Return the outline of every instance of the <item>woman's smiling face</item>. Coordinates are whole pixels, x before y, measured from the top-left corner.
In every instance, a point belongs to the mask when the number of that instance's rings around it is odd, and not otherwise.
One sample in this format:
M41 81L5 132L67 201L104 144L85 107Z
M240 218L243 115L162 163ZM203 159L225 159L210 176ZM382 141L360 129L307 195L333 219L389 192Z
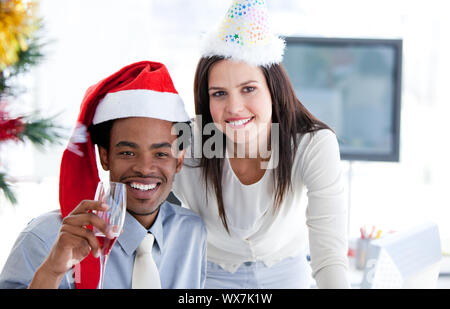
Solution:
M270 129L272 117L272 104L271 95L264 75L261 69L242 62L236 62L229 60L222 60L213 65L209 73L208 87L210 110L212 118L217 127L233 142L238 144L247 143L256 139L261 131Z

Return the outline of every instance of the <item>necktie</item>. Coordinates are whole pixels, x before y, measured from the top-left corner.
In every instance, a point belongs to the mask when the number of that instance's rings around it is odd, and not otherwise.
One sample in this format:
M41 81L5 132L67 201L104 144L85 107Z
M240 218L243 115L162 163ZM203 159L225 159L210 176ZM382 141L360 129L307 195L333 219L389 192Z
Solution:
M136 250L136 254L133 271L132 284L132 289L161 289L161 285L159 273L155 263L152 256L152 248L154 240L154 236L148 232L144 239Z

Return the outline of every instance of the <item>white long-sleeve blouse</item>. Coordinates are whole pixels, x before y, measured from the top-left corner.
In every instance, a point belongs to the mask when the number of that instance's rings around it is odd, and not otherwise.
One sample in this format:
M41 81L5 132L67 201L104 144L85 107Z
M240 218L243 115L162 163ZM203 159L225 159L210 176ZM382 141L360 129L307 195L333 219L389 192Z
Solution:
M201 168L188 166L196 165L192 159L185 159L185 165L175 177L173 191L185 207L192 209L202 217L207 227L208 239L207 253L208 259L233 273L245 261L262 261L269 267L285 258L307 253L309 247L311 274L316 280L318 287L346 288L349 286L347 278L347 210L345 198L345 190L342 179L339 148L336 136L332 131L325 129L313 133L298 135L299 145L295 156L292 173L292 190L288 191L278 211L274 212L274 169L269 168L258 182L250 185L243 185L233 172L227 156L224 163L222 182L224 204L230 235L225 229L219 216L217 203L213 188L209 187L207 196ZM276 167L279 158L277 145L272 145L272 153L268 167ZM305 198L304 189L308 203L302 203L301 199Z

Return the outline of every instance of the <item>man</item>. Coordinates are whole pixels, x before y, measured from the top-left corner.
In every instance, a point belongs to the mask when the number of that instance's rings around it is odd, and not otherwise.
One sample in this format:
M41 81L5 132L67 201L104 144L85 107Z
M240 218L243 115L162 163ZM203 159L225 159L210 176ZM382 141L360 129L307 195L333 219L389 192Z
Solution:
M122 234L118 238L110 253L105 271L104 288L146 288L145 282L136 282L134 274L142 272L135 264L137 250L150 233L154 239L151 254L159 272L159 278L151 279L148 286L167 288L203 288L206 268L206 230L200 217L189 210L171 204L166 201L175 175L182 167L184 151L173 147L176 143L177 136L172 132L174 123L189 121L182 102L175 89L169 74L163 64L152 62L140 62L128 66L88 89L82 104L76 128L62 159L60 181L60 198L61 210L45 214L32 221L19 236L0 276L0 288L74 288L96 288L99 276L98 243L90 227L95 227L107 235L106 223L91 211L105 209L105 205L92 200L99 179L95 161L94 143L98 145L100 160L103 169L107 170L111 181L125 183L127 188L127 212Z

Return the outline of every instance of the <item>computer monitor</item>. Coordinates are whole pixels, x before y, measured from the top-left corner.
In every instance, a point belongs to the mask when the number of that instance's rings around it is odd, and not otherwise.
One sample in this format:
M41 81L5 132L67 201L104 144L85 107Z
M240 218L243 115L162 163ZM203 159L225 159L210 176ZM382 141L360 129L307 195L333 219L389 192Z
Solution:
M371 241L368 247L366 255L366 263L361 288L372 288L376 289L397 288L436 288L442 256L441 245L438 226L432 223L427 223L405 231L388 234L382 238Z
M305 107L318 118L329 125L336 133L340 144L341 158L345 160L386 161L395 162L399 160L402 56L402 40L382 39L332 38L309 37L286 37L286 47L283 63L295 89L297 96Z

